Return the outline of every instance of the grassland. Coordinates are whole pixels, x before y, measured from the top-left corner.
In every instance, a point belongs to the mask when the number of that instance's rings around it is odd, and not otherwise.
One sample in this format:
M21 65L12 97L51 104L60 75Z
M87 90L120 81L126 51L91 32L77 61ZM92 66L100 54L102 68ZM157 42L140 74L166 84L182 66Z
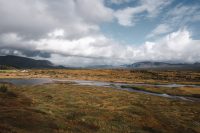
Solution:
M30 132L35 133L52 133L57 132L61 133L72 132L79 132L90 133L97 132L102 133L119 132L123 133L132 132L146 133L151 132L175 133L179 132L184 133L196 133L200 132L200 103L186 102L142 94L123 91L107 88L87 86L82 86L69 83L56 83L54 84L49 84L33 86L19 86L7 85L7 91L0 91L0 129L1 133L17 132L22 133Z
M144 94L135 92L130 92L106 87L88 86L83 86L66 82L64 83L56 83L30 86L17 86L10 84L0 83L0 133L80 133L78 132L87 133L170 133L200 133L200 102L194 102L178 100ZM0 78L54 78L69 79L92 80L115 82L134 83L148 83L155 84L172 83L195 84L199 84L200 73L197 71L176 71L134 70L123 70L119 69L113 70L109 69L107 70L35 70L21 71L17 70L0 72ZM153 87L147 86L145 87L136 87L139 89L159 93L165 93L173 95L195 96L199 96L200 92L200 88L184 87L177 88Z
M16 73L18 71L16 70L0 70L0 73Z
M89 80L106 81L113 82L134 83L150 83L154 84L169 83L193 84L200 84L200 72L198 71L192 71L172 70L137 70L117 69L73 69L75 70L66 69L48 70L50 69L44 70L28 70L28 72L16 71L5 73L0 73L0 78L48 78L46 77L53 78L72 79Z

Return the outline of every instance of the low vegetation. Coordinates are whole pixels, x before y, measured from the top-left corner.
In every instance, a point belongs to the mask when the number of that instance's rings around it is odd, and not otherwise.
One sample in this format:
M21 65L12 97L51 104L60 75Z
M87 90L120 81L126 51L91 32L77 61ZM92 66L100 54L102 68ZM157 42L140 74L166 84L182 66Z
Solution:
M152 93L163 94L162 92L154 91L153 91L142 86L135 86L125 85L120 86L123 88L132 88L130 89L136 90L148 92Z
M137 93L107 88L91 86L82 86L69 83L56 83L54 84L49 84L33 86L10 86L8 89L9 92L13 92L16 96L16 97L11 96L6 93L0 93L0 129L1 133L16 132L22 133L33 132L42 133L46 132L51 133L81 132L86 133L92 133L96 132L100 133L115 132L129 132L154 133L158 132L169 133L175 133L179 132L184 133L196 133L200 132L200 103L182 101L164 98Z
M0 65L0 70L15 70L16 68L9 66L4 65Z
M0 88L0 92L2 93L6 93L7 91L7 86L5 85L1 85Z
M29 86L16 86L4 83L0 83L0 133L74 133L78 132L87 133L104 133L119 132L154 133L200 133L200 102L185 101L160 97L134 92L123 91L106 87L89 86L85 86L69 83L58 83ZM10 70L3 70L0 73L0 78L55 78L68 79L91 80L115 82L132 83L168 84L169 83L194 84L200 84L200 73L197 71L178 71L172 70L168 71L142 70L124 70L120 69L110 70L112 69L102 70L48 70L30 70L26 71ZM163 87L141 86L121 86L156 93L164 93L172 95L181 95L186 96L199 97L200 93L200 88L190 87L169 88Z
M153 93L162 94L167 94L177 96L184 96L189 97L200 98L200 87L187 87L189 86L181 87L163 87L153 86L155 87L149 86L135 86L125 85L120 86L123 88L131 88L135 90L139 90Z
M0 72L0 78L57 78L86 80L90 80L105 81L113 82L134 83L141 83L162 84L175 83L188 84L199 84L200 86L200 72L198 71L192 71L186 70L188 71L178 70L138 70L118 69L73 69L75 70L69 69L59 69L53 70L49 69L45 69L43 70L30 70L27 72L21 73L23 72L19 71L3 73Z

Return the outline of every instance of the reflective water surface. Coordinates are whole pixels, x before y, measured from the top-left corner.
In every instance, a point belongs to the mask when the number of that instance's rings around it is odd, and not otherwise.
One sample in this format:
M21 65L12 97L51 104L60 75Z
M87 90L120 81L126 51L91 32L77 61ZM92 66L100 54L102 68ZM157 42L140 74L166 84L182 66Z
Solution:
M188 86L196 87L200 87L195 85L190 85L172 84L164 84L160 85L146 84L127 84L123 83L105 82L98 81L80 80L71 80L59 79L41 78L37 78L35 79L0 79L0 82L10 83L16 85L39 85L48 83L63 82L72 82L79 85L97 86L104 87L108 87L117 89L124 90L132 92L144 93L145 94L157 96L169 98L185 100L189 101L193 101L193 100L197 101L197 100L199 101L200 99L196 98L180 96L176 96L165 94L160 94L146 91L142 90L136 90L132 88L128 88L121 87L122 85L133 86L147 86L164 87L174 88Z

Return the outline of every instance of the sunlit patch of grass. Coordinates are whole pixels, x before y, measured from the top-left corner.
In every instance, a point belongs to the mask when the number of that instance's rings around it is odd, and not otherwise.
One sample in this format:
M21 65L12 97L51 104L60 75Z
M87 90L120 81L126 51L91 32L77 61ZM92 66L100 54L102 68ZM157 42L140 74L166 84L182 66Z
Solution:
M113 82L134 83L140 83L161 84L173 83L190 84L200 84L200 72L193 70L195 71L184 70L186 71L180 70L139 70L119 69L58 69L54 70L50 69L47 69L43 70L29 70L29 71L25 73L20 73L22 72L18 71L12 73L10 69L7 73L0 73L0 78L19 78L23 77L30 78L58 78L71 79L88 80L92 80L105 81Z
M0 73L12 73L17 72L17 70L0 70Z

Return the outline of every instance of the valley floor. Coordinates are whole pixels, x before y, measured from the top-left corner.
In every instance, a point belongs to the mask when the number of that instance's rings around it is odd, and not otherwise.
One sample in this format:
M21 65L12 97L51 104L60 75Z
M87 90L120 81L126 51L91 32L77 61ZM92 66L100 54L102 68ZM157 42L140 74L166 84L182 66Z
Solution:
M83 80L87 80L106 81L113 82L134 83L142 83L161 84L175 83L186 84L199 84L200 86L200 71L184 70L141 70L119 69L49 69L37 70L32 69L34 70L0 70L0 78L53 78L68 79Z
M134 92L119 90L107 87L87 86L80 85L68 82L60 82L51 84L19 86L4 83L0 83L0 133L47 133L45 132L52 133L77 133L75 132L92 133L96 132L103 133L124 133L128 132L145 133L200 133L200 102L195 102L172 99ZM199 72L159 71L143 71L121 70L29 70L25 72L19 71L8 71L0 72L0 78L37 78L46 77L51 78L76 79L93 80L117 82L135 83L142 82L155 84L162 83L170 83L199 84ZM200 89L195 88L178 88L177 91L173 91L167 90L168 93L179 94L200 94ZM139 88L157 92L166 92L165 88L150 88Z

